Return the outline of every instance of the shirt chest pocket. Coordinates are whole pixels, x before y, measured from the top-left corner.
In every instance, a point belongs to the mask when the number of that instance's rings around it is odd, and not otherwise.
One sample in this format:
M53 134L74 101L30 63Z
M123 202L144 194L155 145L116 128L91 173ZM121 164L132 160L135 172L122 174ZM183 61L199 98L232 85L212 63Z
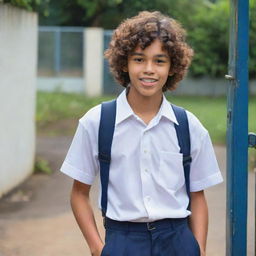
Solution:
M164 188L169 189L176 191L180 189L183 186L185 182L183 166L183 155L179 153L173 152L167 152L161 151L160 154L160 167L158 171L158 177L161 184Z

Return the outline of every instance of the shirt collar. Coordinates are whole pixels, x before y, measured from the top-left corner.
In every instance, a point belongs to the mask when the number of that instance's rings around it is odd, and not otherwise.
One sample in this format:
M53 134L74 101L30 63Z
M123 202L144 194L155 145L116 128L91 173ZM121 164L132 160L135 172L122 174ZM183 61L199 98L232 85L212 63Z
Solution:
M176 124L179 125L179 124L174 113L173 108L172 108L170 103L163 94L163 99L159 113L162 117L163 116L171 121Z
M127 90L126 89L118 96L117 101L116 120L116 125L120 123L129 117L133 115L135 115L127 100L126 94ZM157 115L159 115L159 119L160 118L163 116L168 119L174 123L178 125L178 122L176 118L173 110L170 103L169 103L164 95L163 96L163 100L159 111Z
M133 115L134 115L134 113L129 104L127 100L126 94L127 90L126 89L117 97L117 101L116 118L116 125L120 123L124 120Z

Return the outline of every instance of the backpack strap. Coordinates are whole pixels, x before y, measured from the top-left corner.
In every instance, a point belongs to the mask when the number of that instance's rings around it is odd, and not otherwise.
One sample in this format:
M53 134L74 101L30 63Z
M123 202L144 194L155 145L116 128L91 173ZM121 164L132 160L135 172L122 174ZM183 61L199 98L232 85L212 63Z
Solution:
M107 194L108 189L109 173L111 157L111 149L114 131L115 127L116 109L116 100L111 101L102 103L101 108L101 113L99 130L98 143L98 155L100 166L100 175L102 191L101 201L102 215L105 216L107 211L107 203L108 199ZM175 128L178 140L178 143L180 147L180 151L183 155L183 164L186 187L186 190L188 195L189 201L188 209L190 209L190 166L192 159L190 155L190 137L188 121L186 111L182 108L172 104L172 107L179 125L175 124Z
M190 137L189 126L187 116L185 109L184 109L173 104L171 104L177 120L179 124L179 125L175 124L175 128L178 140L178 143L180 147L180 151L183 155L183 166L185 179L186 189L189 200L189 204L187 209L190 209L190 166L192 159L190 153Z
M111 101L102 103L101 108L101 113L99 130L98 139L98 156L100 167L100 176L102 189L101 204L102 211L102 215L105 216L107 211L107 203L108 199L107 194L108 189L109 173L111 157L111 149L114 131L115 126L116 112L116 100Z

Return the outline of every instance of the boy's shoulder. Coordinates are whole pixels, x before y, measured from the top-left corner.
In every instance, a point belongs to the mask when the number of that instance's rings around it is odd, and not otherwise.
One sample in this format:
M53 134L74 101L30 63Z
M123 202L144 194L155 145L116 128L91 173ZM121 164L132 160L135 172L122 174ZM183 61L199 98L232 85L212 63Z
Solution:
M79 123L85 128L97 128L99 126L101 110L101 104L98 104L90 109L79 119Z
M197 116L188 110L187 109L185 110L188 118L189 125L193 127L194 128L198 128L206 131L205 127L203 125L200 121Z
M101 107L103 102L93 107L86 112L79 120L79 124L83 126L85 129L90 128L94 128L98 130L100 122L101 114ZM114 99L117 101L118 99L118 97Z
M206 129L197 117L197 116L188 110L186 109L182 106L176 105L176 106L184 109L186 113L188 121L190 133L190 134L192 137L195 132L197 136L199 135L203 135L207 133L208 133L207 129ZM173 106L173 103L168 100L166 101L170 103L170 108L172 104Z
M189 126L190 136L192 140L192 141L197 140L203 140L204 137L208 135L208 131L207 130L204 126L196 116L196 115L191 112L187 110L186 111L188 119Z
M89 129L98 130L100 122L101 108L101 104L98 104L89 110L79 119L79 123L86 129ZM190 110L185 109L187 116L189 125L190 135L191 137L200 138L204 137L208 132L207 130L199 120L196 116L196 115L189 111Z

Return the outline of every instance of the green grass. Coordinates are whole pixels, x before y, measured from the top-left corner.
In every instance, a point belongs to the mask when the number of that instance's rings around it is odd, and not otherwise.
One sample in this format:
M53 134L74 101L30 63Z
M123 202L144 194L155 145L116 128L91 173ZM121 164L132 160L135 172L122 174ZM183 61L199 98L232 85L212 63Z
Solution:
M49 162L46 160L42 158L39 158L37 157L34 164L34 172L41 172L47 174L51 174L53 171L49 165Z
M219 98L205 97L176 97L168 97L169 100L175 104L179 105L183 107L193 113L201 122L209 132L214 143L225 143L226 123L226 102L224 97Z
M36 120L39 131L44 129L52 124L58 124L58 122L65 120L72 120L76 123L79 118L92 107L104 101L114 98L114 96L106 96L102 97L88 98L83 95L62 93L60 92L49 93L45 92L38 92L37 97L37 105ZM168 96L167 98L176 105L182 106L195 114L210 133L213 143L225 144L226 124L226 97L192 97ZM249 131L256 132L256 97L250 99L249 114ZM61 133L66 134L65 131L59 129L54 133ZM73 132L74 126L69 132L71 135Z
M227 117L226 104L226 97L182 97L177 97L173 96L168 98L170 101L178 105L182 106L196 115L201 122L206 128L211 136L213 143L225 144L226 140L226 124L227 120L226 115ZM249 131L256 132L256 96L249 98Z
M45 125L49 123L65 119L77 119L80 117L92 107L102 101L111 99L112 97L108 96L104 97L86 98L84 95L78 94L65 93L57 92L50 93L46 92L37 92L37 101L36 118L37 124L41 125Z

